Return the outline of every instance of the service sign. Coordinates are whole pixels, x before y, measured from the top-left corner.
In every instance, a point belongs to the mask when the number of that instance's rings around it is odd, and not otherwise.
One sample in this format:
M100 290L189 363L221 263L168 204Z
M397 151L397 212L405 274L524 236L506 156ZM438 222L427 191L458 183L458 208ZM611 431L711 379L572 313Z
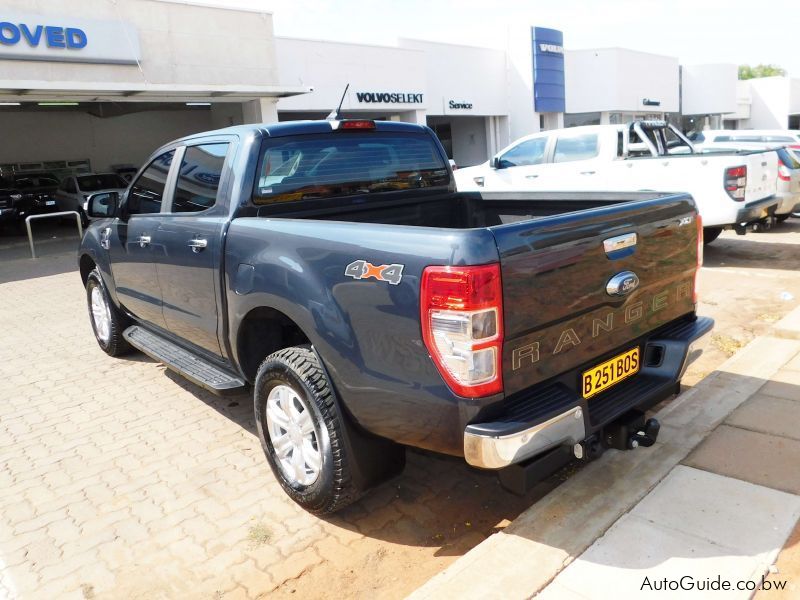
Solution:
M14 12L0 9L0 59L122 64L135 64L142 58L137 31L133 26L118 20L99 20L61 16Z

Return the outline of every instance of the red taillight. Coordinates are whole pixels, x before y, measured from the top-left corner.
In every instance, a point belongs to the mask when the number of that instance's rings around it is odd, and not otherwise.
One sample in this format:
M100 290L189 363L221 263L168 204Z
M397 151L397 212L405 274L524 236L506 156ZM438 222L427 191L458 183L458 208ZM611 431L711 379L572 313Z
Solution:
M339 123L338 129L375 129L376 126L373 120L344 120Z
M724 181L724 186L726 191L731 198L736 201L744 201L746 188L747 170L747 166L739 166L726 169Z
M501 276L499 264L462 267L428 266L422 274L420 303L423 340L440 373L450 388L459 396L473 398L495 394L503 391L501 366L503 333Z
M700 271L703 264L704 256L704 235L701 214L697 214L695 218L697 227L697 262L693 288L693 301L696 306L699 300L699 283Z
M779 157L778 164L778 178L782 181L787 181L787 182L791 180L791 174L786 164Z

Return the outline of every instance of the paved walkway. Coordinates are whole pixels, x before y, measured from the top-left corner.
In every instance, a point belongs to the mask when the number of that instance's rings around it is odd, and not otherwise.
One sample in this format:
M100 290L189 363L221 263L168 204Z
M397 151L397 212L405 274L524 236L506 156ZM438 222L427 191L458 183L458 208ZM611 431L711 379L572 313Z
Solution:
M661 411L662 432L654 448L622 453L611 451L520 516L505 532L492 536L414 593L413 598L433 598L455 594L462 598L530 598L576 600L648 596L665 597L681 592L680 583L696 586L691 597L749 598L763 584L763 598L800 598L800 362L800 308L776 325L774 335L757 339L709 377ZM728 595L713 591L698 592L698 586L718 579L733 586Z

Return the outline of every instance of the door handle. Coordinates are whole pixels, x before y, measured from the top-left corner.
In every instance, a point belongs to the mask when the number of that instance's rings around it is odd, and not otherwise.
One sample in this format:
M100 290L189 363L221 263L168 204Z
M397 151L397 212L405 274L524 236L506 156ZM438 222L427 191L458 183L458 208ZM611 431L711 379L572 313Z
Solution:
M529 179L533 179L538 178L539 175L537 174L529 174L524 176L526 177L524 178Z
M584 171L579 173L582 175L592 175L596 173L596 171Z
M194 238L188 242L188 246L191 248L194 253L198 253L207 247L208 243L206 239L202 238Z
M151 237L146 235L141 235L137 240L141 248L142 247L143 248L150 244L151 241Z

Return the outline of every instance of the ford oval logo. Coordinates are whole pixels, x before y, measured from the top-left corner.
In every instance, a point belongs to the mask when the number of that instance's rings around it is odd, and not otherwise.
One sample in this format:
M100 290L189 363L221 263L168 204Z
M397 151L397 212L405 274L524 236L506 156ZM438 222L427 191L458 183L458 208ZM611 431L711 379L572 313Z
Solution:
M633 271L624 271L613 276L607 283L606 290L609 295L616 296L625 296L638 288L640 282L638 277Z

